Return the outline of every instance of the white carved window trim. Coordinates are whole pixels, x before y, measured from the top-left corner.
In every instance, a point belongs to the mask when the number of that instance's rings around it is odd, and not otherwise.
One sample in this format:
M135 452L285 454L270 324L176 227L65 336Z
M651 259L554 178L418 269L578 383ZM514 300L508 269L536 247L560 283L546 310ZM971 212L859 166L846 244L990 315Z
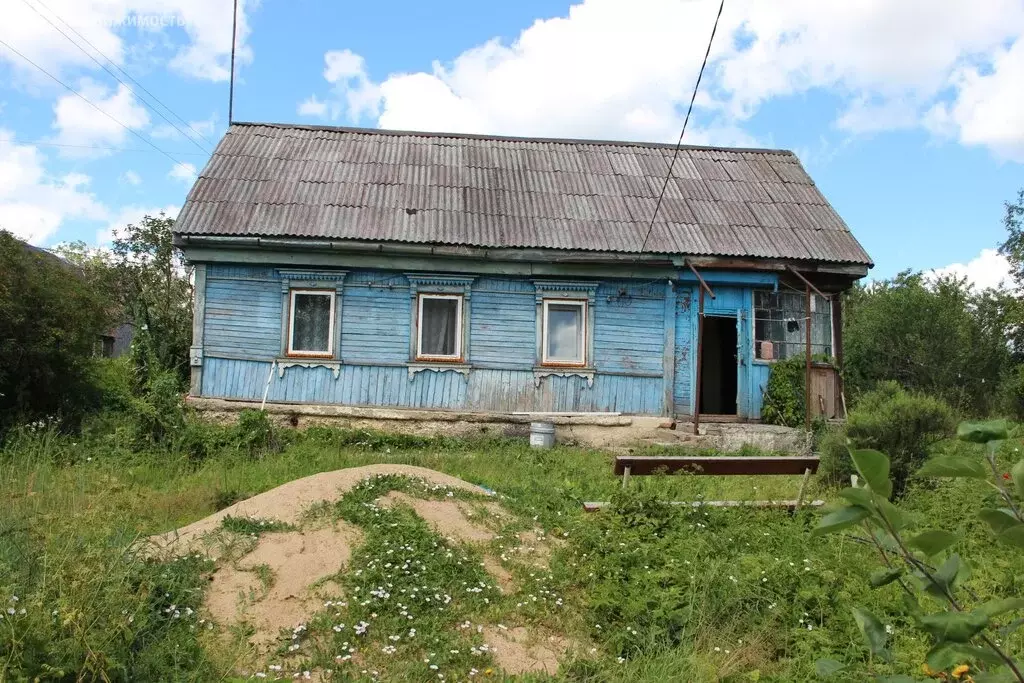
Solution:
M560 298L544 298L542 304L541 338L542 366L558 368L587 368L589 359L588 348L589 335L588 330L588 301L583 299ZM549 334L548 325L549 321L548 315L551 304L576 307L580 309L580 351L582 357L578 360L568 360L549 357L548 352L549 347L548 340Z
M417 314L415 319L417 340L415 359L419 361L432 362L463 362L463 348L464 332L463 325L464 295L458 294L427 292L422 292L417 294ZM424 302L428 299L453 300L457 302L456 313L455 352L451 354L428 354L423 352L423 318Z
M336 303L337 295L335 289L297 288L291 288L289 293L288 333L287 346L287 357L331 359L335 357L335 343ZM320 351L298 350L294 348L294 326L295 300L297 295L322 296L327 297L329 301L329 319L327 351Z

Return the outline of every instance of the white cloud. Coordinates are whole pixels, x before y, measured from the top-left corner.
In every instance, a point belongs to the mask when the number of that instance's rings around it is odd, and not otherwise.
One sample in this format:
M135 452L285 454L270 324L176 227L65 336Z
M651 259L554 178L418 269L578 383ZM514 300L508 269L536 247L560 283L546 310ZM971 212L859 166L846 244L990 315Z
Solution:
M87 189L89 177L80 173L70 173L60 178L48 174L44 168L43 157L36 146L17 144L11 132L0 129L0 227L34 244L42 244L59 229L66 220L78 218L101 220L107 216L106 208Z
M142 180L138 173L133 170L128 169L119 176L119 183L126 184L133 186L137 186L141 184Z
M326 102L320 100L314 95L309 98L298 105L297 110L298 115L322 118L327 116L328 110L328 106Z
M173 166L168 174L168 177L177 180L190 184L195 180L197 173L196 165L186 162L179 162Z
M104 227L97 231L96 242L100 245L109 245L117 237L122 236L127 225L136 224L145 216L157 217L162 213L171 218L176 217L179 210L179 206L169 205L162 207L148 207L133 205L120 208L116 214L112 216Z
M984 249L978 256L966 263L956 263L929 271L928 275L932 278L947 275L951 275L962 278L966 278L969 283L977 289L1000 288L1012 286L1012 280L1010 274L1010 266L1006 258L995 249Z
M84 78L79 85L79 92L87 99L98 107L99 111L82 99L70 93L58 98L54 106L55 118L53 126L57 131L56 143L72 146L61 151L66 156L99 156L105 153L89 147L120 146L130 134L126 127L136 131L145 127L150 123L147 111L124 85L120 85L116 91L112 93L104 87Z
M687 140L726 143L767 100L821 90L836 96L841 104L835 127L852 135L920 126L935 131L940 120L964 143L986 145L1000 155L1024 155L1024 93L1017 85L1024 77L1024 3L1014 0L967 3L960 0L847 0L841 1L791 0L781 3L741 0L726 5L698 104L704 131L691 124ZM535 21L510 43L496 38L465 50L450 63L433 63L429 70L391 74L379 82L371 81L363 58L347 49L326 52L324 75L333 92L322 101L314 97L299 106L332 119L369 120L382 127L535 135L675 140L718 5L713 1L646 0L632 4L614 0L581 0L563 16Z
M964 145L981 145L991 148L1000 156L1018 161L1024 161L1024 87L1024 38L1020 38L1010 48L1000 50L984 70L976 65L966 66L957 72L953 79L957 93L953 103L939 103L929 111L927 121L934 131L954 136Z
M215 2L208 0L47 0L49 11L36 3L30 4L79 42L83 42L61 22L66 22L115 63L123 66L127 51L126 42L130 36L161 34L166 41L150 41L155 49L162 49L172 40L174 52L167 63L170 68L190 77L216 81L228 80L231 39L232 2ZM51 26L24 2L6 2L0 29L0 39L10 43L39 65L54 73L71 68L99 69L94 62ZM243 65L252 61L252 51L246 42L250 33L248 9L256 3L239 0L237 64ZM9 60L23 77L42 83L46 77L15 55L3 49L0 60Z

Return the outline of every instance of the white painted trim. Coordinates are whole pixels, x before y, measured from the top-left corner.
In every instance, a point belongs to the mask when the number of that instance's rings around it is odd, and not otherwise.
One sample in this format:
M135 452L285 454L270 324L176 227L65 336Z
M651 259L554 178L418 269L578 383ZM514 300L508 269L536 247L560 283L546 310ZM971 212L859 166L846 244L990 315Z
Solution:
M333 289L305 289L297 288L289 290L289 311L287 355L318 358L331 358L335 357L334 340L335 317L337 292ZM322 352L318 351L297 350L293 349L295 298L299 294L304 295L329 296L330 306L330 315L328 333L328 349Z
M418 293L417 300L417 316L416 320L417 332L416 360L430 361L435 360L454 361L462 359L463 323L463 314L464 296L460 294ZM423 301L429 299L453 300L457 302L456 310L457 314L456 321L456 342L455 353L450 355L440 354L426 354L422 353L423 343L422 337L423 331Z
M560 298L544 298L542 309L542 333L541 337L542 357L542 365L552 364L560 366L587 367L588 337L588 301L584 299ZM548 357L548 309L550 304L577 306L580 310L581 342L580 347L582 358L578 359L561 359Z

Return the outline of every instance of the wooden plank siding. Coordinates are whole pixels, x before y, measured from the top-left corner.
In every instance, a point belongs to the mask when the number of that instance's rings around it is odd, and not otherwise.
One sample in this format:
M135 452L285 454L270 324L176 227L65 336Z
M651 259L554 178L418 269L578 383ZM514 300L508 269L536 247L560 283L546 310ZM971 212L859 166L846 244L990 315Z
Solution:
M593 377L536 374L536 290L532 279L515 276L480 276L467 291L468 355L462 371L426 369L413 372L409 366L413 299L408 278L399 271L349 269L340 291L340 363L275 369L268 396L269 401L481 411L588 412L593 411L651 415L688 414L692 411L696 337L695 288L688 282L610 280L598 283L593 303ZM261 400L273 360L280 358L282 346L282 278L274 267L211 263L206 268L206 293L203 319L201 383L196 392L209 397ZM740 403L749 418L758 416L762 375L749 363ZM744 325L749 321L750 289L746 286L724 290L718 309L745 311ZM743 334L745 347L751 335Z

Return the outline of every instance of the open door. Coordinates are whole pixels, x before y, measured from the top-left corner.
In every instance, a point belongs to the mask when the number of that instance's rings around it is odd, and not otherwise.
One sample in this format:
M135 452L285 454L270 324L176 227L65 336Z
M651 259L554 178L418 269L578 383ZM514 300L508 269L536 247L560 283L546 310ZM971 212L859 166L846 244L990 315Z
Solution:
M739 325L737 316L706 315L704 322L704 335L701 357L701 413L710 416L738 416L739 374Z

